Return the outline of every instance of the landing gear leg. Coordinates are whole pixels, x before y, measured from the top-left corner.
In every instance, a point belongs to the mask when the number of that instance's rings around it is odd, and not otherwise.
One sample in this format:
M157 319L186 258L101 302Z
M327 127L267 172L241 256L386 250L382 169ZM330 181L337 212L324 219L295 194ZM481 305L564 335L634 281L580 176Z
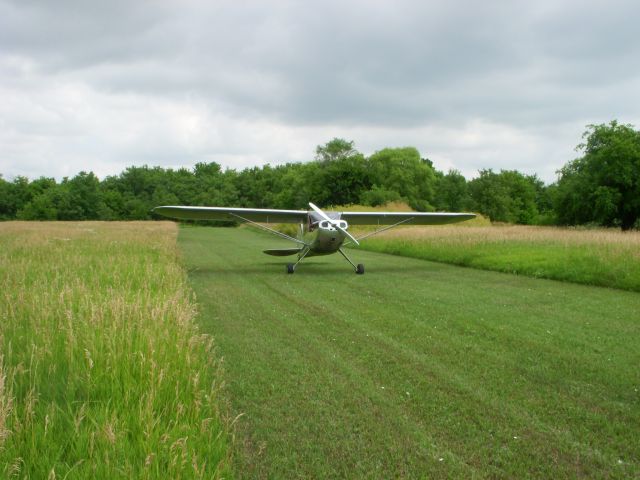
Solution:
M364 264L358 264L357 267L345 253L342 249L342 248L338 249L338 250L347 261L354 267L356 274L364 274Z
M310 250L309 248L305 248L299 255L299 259L295 264L291 263L287 263L287 272L288 274L292 274L294 273L297 266L305 257L309 252Z

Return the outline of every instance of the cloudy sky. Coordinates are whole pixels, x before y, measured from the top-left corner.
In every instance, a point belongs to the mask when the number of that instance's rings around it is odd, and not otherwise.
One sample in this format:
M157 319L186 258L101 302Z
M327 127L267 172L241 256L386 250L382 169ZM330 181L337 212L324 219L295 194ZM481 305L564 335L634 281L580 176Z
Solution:
M437 1L430 0L360 1L258 1L0 0L0 173L9 180L17 175L64 177L89 169L101 177L119 173L129 165L193 166L197 162L215 161L230 168L313 160L315 147L339 136L353 141L366 155L385 147L415 146L441 170L457 169L470 179L482 168L517 169L553 182L557 168L578 155L574 150L587 124L608 122L614 119L640 127L640 43L637 36L640 5L637 0Z

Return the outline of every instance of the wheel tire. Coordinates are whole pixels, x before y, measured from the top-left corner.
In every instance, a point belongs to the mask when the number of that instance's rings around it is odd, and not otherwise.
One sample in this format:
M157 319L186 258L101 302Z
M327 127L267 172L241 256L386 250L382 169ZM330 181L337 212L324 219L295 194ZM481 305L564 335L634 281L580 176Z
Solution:
M358 264L356 269L356 273L361 275L365 273L364 264Z
M288 263L287 266L287 273L289 274L293 274L295 270L294 269L294 264L290 263Z

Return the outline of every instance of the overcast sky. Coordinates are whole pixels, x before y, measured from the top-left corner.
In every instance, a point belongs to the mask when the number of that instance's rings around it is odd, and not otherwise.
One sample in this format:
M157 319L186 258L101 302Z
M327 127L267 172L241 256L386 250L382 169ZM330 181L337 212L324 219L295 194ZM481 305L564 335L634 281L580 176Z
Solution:
M90 170L102 178L134 165L177 167L212 161L232 168L313 160L315 147L339 136L354 141L358 150L368 155L384 147L414 146L440 170L457 169L470 179L482 168L517 169L553 182L557 168L578 155L574 150L587 124L608 122L614 119L640 127L640 46L638 24L640 4L637 0L437 1L428 0L386 1L202 1L58 0L54 1L0 0L0 173L9 180L17 175L63 177Z

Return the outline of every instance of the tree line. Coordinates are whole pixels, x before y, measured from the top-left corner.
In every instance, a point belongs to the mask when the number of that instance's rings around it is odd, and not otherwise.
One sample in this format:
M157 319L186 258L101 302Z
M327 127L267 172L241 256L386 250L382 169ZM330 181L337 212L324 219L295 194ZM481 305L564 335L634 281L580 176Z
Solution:
M535 175L527 175L514 170L481 170L476 178L468 181L459 171L440 172L413 147L383 149L367 157L356 150L353 142L337 138L317 147L314 161L273 166L268 165L241 170L223 169L218 163L198 163L192 168L130 167L120 174L99 180L92 172L83 172L59 182L52 178L42 177L32 180L20 176L8 182L0 176L0 220L142 220L154 218L151 209L159 205L208 205L265 208L306 209L309 200L323 207L352 204L376 206L392 201L403 201L418 211L472 211L481 213L494 221L524 224L556 224L567 225L590 224L624 228L638 228L640 213L640 133L630 125L613 123L589 126L578 149L583 155L560 169L557 183L546 185Z

